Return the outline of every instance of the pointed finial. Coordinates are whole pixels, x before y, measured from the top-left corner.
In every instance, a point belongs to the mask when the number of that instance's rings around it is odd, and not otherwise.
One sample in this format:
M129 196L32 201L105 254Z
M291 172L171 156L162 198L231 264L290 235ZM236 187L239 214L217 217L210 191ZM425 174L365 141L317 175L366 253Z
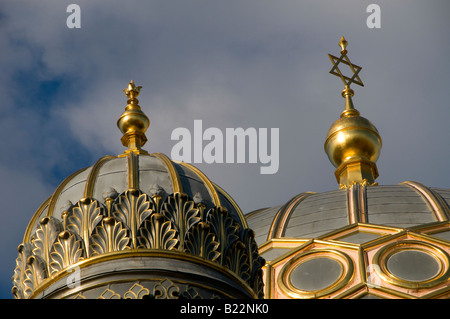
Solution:
M117 124L122 133L124 134L121 140L123 145L129 148L125 152L125 154L132 152L139 154L149 154L140 148L146 143L147 139L145 133L150 124L150 122L148 118L138 105L139 101L137 97L140 93L141 86L136 86L132 80L123 91L128 98L125 110L119 118Z
M341 52L341 54L343 50L344 51L346 52L346 48L348 44L348 43L344 37L345 36L342 36L340 41L339 44L342 50Z

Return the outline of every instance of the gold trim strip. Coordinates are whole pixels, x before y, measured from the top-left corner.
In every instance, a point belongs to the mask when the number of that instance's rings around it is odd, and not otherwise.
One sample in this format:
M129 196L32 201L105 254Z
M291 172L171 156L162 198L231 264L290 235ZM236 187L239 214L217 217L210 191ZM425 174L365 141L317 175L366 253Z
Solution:
M358 202L358 198L355 194L355 190L358 184L355 184L347 188L347 202L348 216L349 224L353 224L358 223L360 222L358 213L359 207Z
M312 195L316 193L312 192L306 192L297 195L279 209L275 217L268 234L267 239L268 240L275 238L279 238L285 235L285 228L291 215L295 209L303 200Z
M442 289L441 289L433 291L430 293L420 297L423 299L449 299L450 290L450 286L447 287Z
M271 264L267 263L262 267L263 271L264 285L264 298L267 299L271 299L274 297L272 283L271 277L272 279L274 276Z
M400 232L405 230L402 228L397 228L389 226L361 223L357 223L355 224L351 224L343 227L336 230L317 237L317 239L324 240L331 240L344 241L342 238L353 234L359 232L365 232L369 233L378 234L380 238L388 235L392 235Z
M86 167L75 172L65 179L63 181L58 187L52 195L47 214L47 216L53 216L54 211L56 203L62 191L67 184L76 176L89 168L90 167Z
M127 157L128 161L128 188L132 190L138 190L139 188L139 171L138 160L137 155L133 152L129 152Z
M438 221L445 221L449 220L450 213L450 209L441 196L429 188L417 182L410 181L407 181L400 183L408 186L413 189L419 194L420 194L429 207L430 207Z
M361 282L347 289L342 293L332 297L334 298L332 299L359 299L361 295L365 295L366 294L368 289L366 285L365 284Z
M419 299L419 298L397 290L395 290L385 287L380 286L376 287L368 287L366 282L361 282L345 291L337 296L333 296L333 299L359 299L365 295L372 295L378 297L382 299Z
M190 169L196 173L198 177L202 180L208 190L209 193L212 199L214 204L217 208L221 206L221 202L218 194L213 184L212 183L204 173L194 166L188 163L183 162L179 161L173 161L175 162Z
M286 256L291 255L289 256L293 256L295 255L299 252L305 250L305 248L309 247L314 244L315 240L313 239L302 239L304 240L299 240L299 242L297 246L292 248L293 249L279 256L272 260L267 262L267 264L271 264L274 267L281 263L284 263L286 260ZM290 260L294 257L290 257L289 260Z
M33 227L36 223L38 218L42 212L49 203L52 197L53 196L49 196L40 206L36 211L34 214L27 227L23 238L23 243L28 242L30 238Z
M259 249L259 253L262 254L270 250L271 249L279 248L284 249L293 249L298 247L298 246L311 241L311 239L301 238L278 238L276 239L272 239L261 244L258 248Z
M159 153L153 153L150 155L159 158L164 164L167 168L170 175L171 181L172 183L173 193L183 193L183 189L181 181L178 173L172 162L165 154Z
M99 255L82 260L63 269L44 279L39 286L37 286L30 297L30 299L36 298L40 293L51 286L55 282L67 276L71 273L69 270L79 267L80 268L88 267L91 265L103 262L113 262L118 259L133 258L153 258L157 257L161 258L174 259L190 262L214 269L237 282L252 296L256 299L256 295L253 290L244 280L231 270L220 265L216 262L213 262L200 257L184 253L184 252L164 250L154 249L129 249L131 250L117 251Z
M368 223L368 214L367 195L367 186L362 184L359 184L359 192L358 196L359 202L359 213L360 221L363 223Z
M92 167L87 179L85 187L84 196L86 198L91 198L93 195L93 191L95 183L99 170L103 165L106 162L112 159L116 159L116 156L107 155L99 159Z
M363 249L368 250L373 248L374 249L381 246L385 245L387 241L388 242L396 240L399 240L399 238L405 237L409 235L414 236L420 234L411 233L404 229L403 229L399 231L399 232L391 234L388 236L383 236L379 238L377 238L368 242L360 244Z
M432 223L428 223L424 225L418 225L411 227L408 228L408 230L433 237L434 238L438 238L433 236L434 234L446 231L448 231L450 227L450 222L446 221L440 222L441 221L437 221Z
M360 249L361 245L360 244L344 242L337 241L331 240L326 240L316 239L317 238L313 239L313 242L317 244L321 244L329 247L338 248L345 248L349 249L356 250Z
M361 223L367 223L368 221L367 215L368 211L367 206L367 199L366 186L357 183L347 188L347 205L349 216L348 214L348 219L350 224Z

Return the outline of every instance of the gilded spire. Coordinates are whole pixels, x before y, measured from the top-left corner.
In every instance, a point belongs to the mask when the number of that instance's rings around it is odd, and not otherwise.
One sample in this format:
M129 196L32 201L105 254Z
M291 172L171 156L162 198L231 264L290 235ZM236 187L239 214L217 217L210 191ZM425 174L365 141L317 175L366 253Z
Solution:
M330 73L339 77L344 85L344 89L341 94L345 101L345 107L340 117L331 127L328 132L324 147L327 154L332 164L337 168L335 172L336 178L341 188L348 187L355 183L361 183L371 185L376 184L375 180L378 176L377 168L375 163L379 157L382 141L375 126L365 118L360 116L360 112L354 108L352 98L355 92L349 87L352 83L360 86L364 86L359 76L360 67L351 63L347 55L347 47L348 43L343 36L339 43L341 50L341 56L338 58L332 55L328 54L333 66ZM340 63L348 66L351 70L353 75L350 77L344 76L339 67Z
M145 133L151 123L148 118L138 105L139 101L137 98L140 93L141 86L136 86L132 80L123 91L128 98L125 110L119 118L117 124L123 135L121 139L123 145L129 148L125 152L125 154L132 152L139 154L148 154L148 152L140 148L146 143L147 139Z

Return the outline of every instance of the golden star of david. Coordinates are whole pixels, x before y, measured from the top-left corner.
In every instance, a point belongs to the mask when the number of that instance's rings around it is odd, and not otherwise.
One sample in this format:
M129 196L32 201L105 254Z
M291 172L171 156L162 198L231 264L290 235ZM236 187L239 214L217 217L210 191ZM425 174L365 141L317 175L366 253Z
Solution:
M347 52L346 47L348 43L343 36L339 43L342 49L341 52L341 56L338 58L328 53L328 55L334 67L328 72L339 77L340 77L346 87L349 87L353 83L358 84L356 85L364 86L358 74L362 68L359 66L352 64L347 56ZM338 66L340 62L349 66L353 73L353 75L351 78L343 75Z

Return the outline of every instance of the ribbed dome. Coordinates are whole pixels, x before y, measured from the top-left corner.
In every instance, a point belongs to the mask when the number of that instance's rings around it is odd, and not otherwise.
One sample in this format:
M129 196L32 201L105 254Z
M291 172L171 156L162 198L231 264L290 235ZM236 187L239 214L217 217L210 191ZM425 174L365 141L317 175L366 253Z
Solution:
M13 276L13 294L18 298L261 298L263 292L262 269L264 262L258 253L253 231L248 228L243 214L231 197L196 168L186 163L172 161L161 153L149 154L140 147L146 142L145 131L150 123L139 107L137 97L140 89L131 82L125 92L129 98L127 108L120 118L118 125L123 133L122 143L129 148L120 156L106 156L97 161L93 166L83 169L66 178L49 198L41 205L32 218L26 230L23 241L18 248L19 254Z
M267 280L279 283L264 293L269 298L422 298L450 298L450 265L449 261L450 247L450 189L429 188L417 182L405 182L394 186L369 186L357 184L345 189L322 193L302 193L294 197L284 205L260 210L247 214L247 222L255 232L261 255L269 262L265 265Z
M345 86L341 94L345 99L345 108L340 117L331 127L326 136L324 148L333 166L337 167L335 173L340 189L323 193L304 192L294 197L286 203L276 207L257 210L247 215L247 222L255 231L260 253L268 261L264 267L265 282L270 282L265 291L265 298L450 298L450 190L430 188L416 182L406 182L392 186L378 186L375 180L378 176L376 161L380 155L382 140L375 126L355 109L352 100L354 92L350 87L352 83L364 86L358 75L361 68L351 63L347 55L347 42L343 36L340 42L341 54L339 58L328 54L333 66L330 73L340 77ZM338 66L343 64L350 67L353 74L351 78L343 75Z
M227 193L208 179L201 171L189 164L182 162L174 162L162 153L156 153L149 155L131 155L127 157L106 156L97 161L93 166L81 169L65 179L48 199L36 212L28 226L23 241L29 241L32 235L40 225L40 220L44 217L54 217L60 220L64 219L62 215L77 203L81 198L92 198L105 203L109 196L114 199L120 194L132 188L138 189L151 196L157 193L165 194L184 193L193 201L205 203L207 210L213 207L224 207L235 221L246 227L246 222L239 207ZM139 181L132 181L133 177ZM129 184L137 183L138 185Z

